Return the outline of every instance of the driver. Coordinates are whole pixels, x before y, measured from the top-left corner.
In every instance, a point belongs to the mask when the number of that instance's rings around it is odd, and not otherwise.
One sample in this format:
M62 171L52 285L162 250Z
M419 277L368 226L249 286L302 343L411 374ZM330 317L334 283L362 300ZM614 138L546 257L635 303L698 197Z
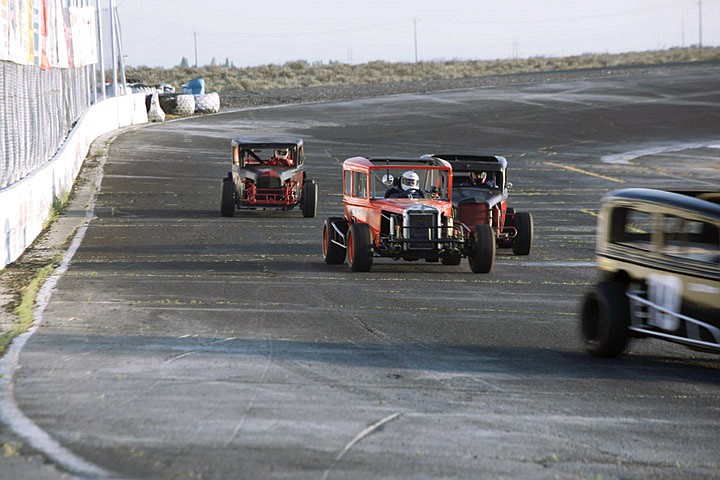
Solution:
M469 181L463 182L462 186L483 186L491 188L495 187L495 182L490 178L488 178L487 172L483 171L479 172L472 172Z
M276 165L291 166L293 162L289 155L289 148L277 148L274 150L274 154L269 163L272 165Z
M400 178L400 189L396 188L389 190L385 198L423 198L424 196L422 192L419 188L419 177L417 173L413 171L405 171Z

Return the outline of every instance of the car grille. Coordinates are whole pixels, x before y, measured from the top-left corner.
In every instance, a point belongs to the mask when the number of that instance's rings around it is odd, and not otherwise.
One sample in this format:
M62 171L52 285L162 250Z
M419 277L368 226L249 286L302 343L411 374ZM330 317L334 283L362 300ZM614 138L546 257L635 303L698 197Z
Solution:
M405 237L409 240L405 247L409 249L432 249L434 245L432 242L437 236L437 221L437 216L435 212L408 212Z
M280 177L276 176L272 176L266 175L268 176L262 176L258 177L256 182L257 188L265 189L270 188L281 188L282 183Z

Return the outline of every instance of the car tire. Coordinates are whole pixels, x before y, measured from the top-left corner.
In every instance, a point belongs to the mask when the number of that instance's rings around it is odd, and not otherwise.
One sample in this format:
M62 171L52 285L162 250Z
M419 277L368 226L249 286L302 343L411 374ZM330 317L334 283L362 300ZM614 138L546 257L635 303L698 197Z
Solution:
M473 234L471 238L471 247L468 256L468 263L473 273L487 273L491 271L494 261L496 246L496 241L493 229L490 225L484 224L479 224L475 226Z
M372 232L368 224L360 223L353 223L348 230L347 239L347 255L348 263L352 271L359 272L365 272L370 271L373 262L372 239Z
M312 218L316 217L318 192L316 183L310 179L303 182L301 205L303 217L308 218Z
M533 218L529 212L517 212L515 214L514 225L517 231L517 235L514 240L512 245L513 253L516 255L529 255L532 249L533 233Z
M323 257L326 264L333 265L339 265L345 263L346 253L346 249L332 241L336 235L332 224L339 225L346 220L341 217L331 217L326 219L323 225Z
M588 291L584 298L581 310L581 334L586 350L596 357L610 358L620 355L625 349L629 340L630 308L625 286L619 282L609 281L601 281Z
M177 105L174 113L180 116L192 116L195 112L195 97L191 94L178 94L177 97Z
M235 185L231 178L226 178L222 179L221 192L221 201L220 212L222 217L233 217L235 212Z

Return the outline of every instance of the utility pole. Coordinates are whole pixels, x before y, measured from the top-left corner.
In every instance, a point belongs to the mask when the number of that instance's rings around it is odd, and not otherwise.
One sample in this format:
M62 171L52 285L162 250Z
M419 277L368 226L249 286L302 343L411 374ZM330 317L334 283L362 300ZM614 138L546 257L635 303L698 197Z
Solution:
M195 68L199 67L198 66L198 62L197 45L197 33L195 30L194 35L194 42L195 60Z
M702 0L698 0L699 23L699 48L702 49Z
M418 63L417 46L417 18L413 18L413 33L415 37L415 63Z

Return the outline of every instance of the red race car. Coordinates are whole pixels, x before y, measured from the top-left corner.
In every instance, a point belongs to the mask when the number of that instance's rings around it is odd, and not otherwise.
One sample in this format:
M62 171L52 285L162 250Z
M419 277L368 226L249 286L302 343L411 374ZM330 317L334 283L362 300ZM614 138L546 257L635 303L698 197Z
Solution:
M426 157L440 158L449 162L453 170L453 203L455 207L455 219L471 227L482 224L491 226L496 240L497 248L512 248L514 255L529 255L532 249L533 235L533 218L529 212L517 212L507 205L509 191L512 187L512 183L508 182L508 162L503 156L488 156L445 154L433 154Z
M316 213L318 192L315 182L306 178L304 167L305 158L302 138L268 138L250 139L234 138L231 143L232 149L232 170L223 180L221 186L221 216L232 217L237 209L274 209L289 210L300 204L303 217L315 217Z
M472 272L485 273L491 271L495 249L495 243L492 227L482 224L472 228L454 221L451 197L453 188L452 168L447 161L437 158L373 158L355 157L343 161L343 195L344 217L328 217L323 226L323 256L326 264L343 264L346 258L352 271L370 271L374 257L388 257L396 260L440 262L446 265L458 265L463 257L467 257Z

